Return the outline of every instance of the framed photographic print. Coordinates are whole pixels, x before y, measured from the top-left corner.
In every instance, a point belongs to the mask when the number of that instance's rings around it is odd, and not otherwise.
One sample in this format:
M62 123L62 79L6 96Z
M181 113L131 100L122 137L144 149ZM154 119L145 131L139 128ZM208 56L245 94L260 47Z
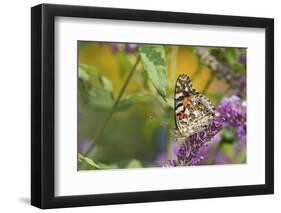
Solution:
M266 194L274 192L274 31L274 20L269 18L245 17L107 8L42 4L31 8L32 65L31 70L32 93L31 188L31 204L41 208L51 208L189 199Z

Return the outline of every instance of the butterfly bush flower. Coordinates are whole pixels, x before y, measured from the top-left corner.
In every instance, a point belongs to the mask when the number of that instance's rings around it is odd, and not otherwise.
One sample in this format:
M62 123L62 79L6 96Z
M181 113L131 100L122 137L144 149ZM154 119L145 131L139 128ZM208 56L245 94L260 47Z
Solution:
M242 111L241 101L239 97L234 95L221 101L221 102L218 107L217 110L221 115L222 116L226 118L227 122L231 127L235 127L237 128L244 124L246 121L245 113L246 112Z
M246 143L246 133L247 129L246 116L246 101L241 102L241 99L237 96L232 96L230 97L225 99L219 104L218 109L217 109L221 116L225 117L227 125L231 128L231 127L236 129L235 135L238 140L243 144L245 145Z
M109 45L113 54L116 54L119 50L121 46L119 45L121 44L115 43L110 43Z
M133 53L138 49L138 45L136 44L127 44L125 48L125 51L128 53Z
M210 53L207 48L201 47L196 47L195 49L194 47L195 54L197 54L200 59L200 61L208 67L213 73L219 77L223 77L228 84L233 86L238 87L240 82L240 76L231 69L228 65L217 60L217 58Z
M203 131L194 134L186 138L184 142L180 145L178 150L176 154L177 160L169 160L167 164L163 166L167 166L173 167L177 166L186 166L195 165L199 164L203 159L204 161L204 157L201 152L204 147L208 146L209 142L217 135L217 133L223 128L225 121L224 117L217 116L212 119L212 120L209 125L205 125Z
M247 61L246 55L241 55L239 59L239 61L241 64L246 65Z
M242 102L241 104L241 99L237 96L233 95L233 96L226 98L223 100L222 100L217 109L221 116L225 117L227 122L229 126L234 127L241 130L241 127L243 130L246 126L246 102Z

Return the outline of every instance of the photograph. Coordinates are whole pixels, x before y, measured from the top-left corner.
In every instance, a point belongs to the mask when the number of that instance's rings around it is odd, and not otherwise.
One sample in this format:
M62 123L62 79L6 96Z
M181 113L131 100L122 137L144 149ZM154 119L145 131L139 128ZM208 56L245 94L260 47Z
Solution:
M247 156L247 47L206 46L194 45L130 43L79 40L77 44L77 140L77 170L134 169L159 167L165 169L174 167L195 166L208 166L232 164L247 164Z

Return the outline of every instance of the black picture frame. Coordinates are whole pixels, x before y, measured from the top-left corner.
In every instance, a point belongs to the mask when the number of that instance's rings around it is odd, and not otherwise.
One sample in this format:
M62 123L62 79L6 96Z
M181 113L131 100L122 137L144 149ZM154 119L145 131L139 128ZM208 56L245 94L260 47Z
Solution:
M274 193L274 20L270 18L264 18L233 16L200 14L156 11L121 9L95 7L42 4L31 8L31 102L31 204L43 209L50 208L69 207L127 203L162 201L205 198L210 198L266 194L270 194ZM265 29L266 35L265 62L266 60L265 68L266 76L265 80L266 90L266 106L265 169L265 184L257 185L236 186L207 188L153 191L122 193L102 194L64 196L56 197L54 194L55 184L54 180L55 176L54 163L55 108L54 62L55 58L54 49L54 25L55 17L68 17L93 18L119 20L124 20L174 23L191 24L261 28Z

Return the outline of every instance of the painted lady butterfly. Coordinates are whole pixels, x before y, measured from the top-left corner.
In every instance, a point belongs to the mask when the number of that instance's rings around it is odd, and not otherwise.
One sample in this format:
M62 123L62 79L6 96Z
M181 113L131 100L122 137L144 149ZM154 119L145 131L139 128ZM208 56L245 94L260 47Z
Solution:
M175 120L176 128L173 132L176 138L185 138L195 133L197 133L203 130L204 126L208 125L213 118L215 114L215 108L209 99L196 91L192 86L190 78L184 74L180 74L176 82L174 100L174 104Z

